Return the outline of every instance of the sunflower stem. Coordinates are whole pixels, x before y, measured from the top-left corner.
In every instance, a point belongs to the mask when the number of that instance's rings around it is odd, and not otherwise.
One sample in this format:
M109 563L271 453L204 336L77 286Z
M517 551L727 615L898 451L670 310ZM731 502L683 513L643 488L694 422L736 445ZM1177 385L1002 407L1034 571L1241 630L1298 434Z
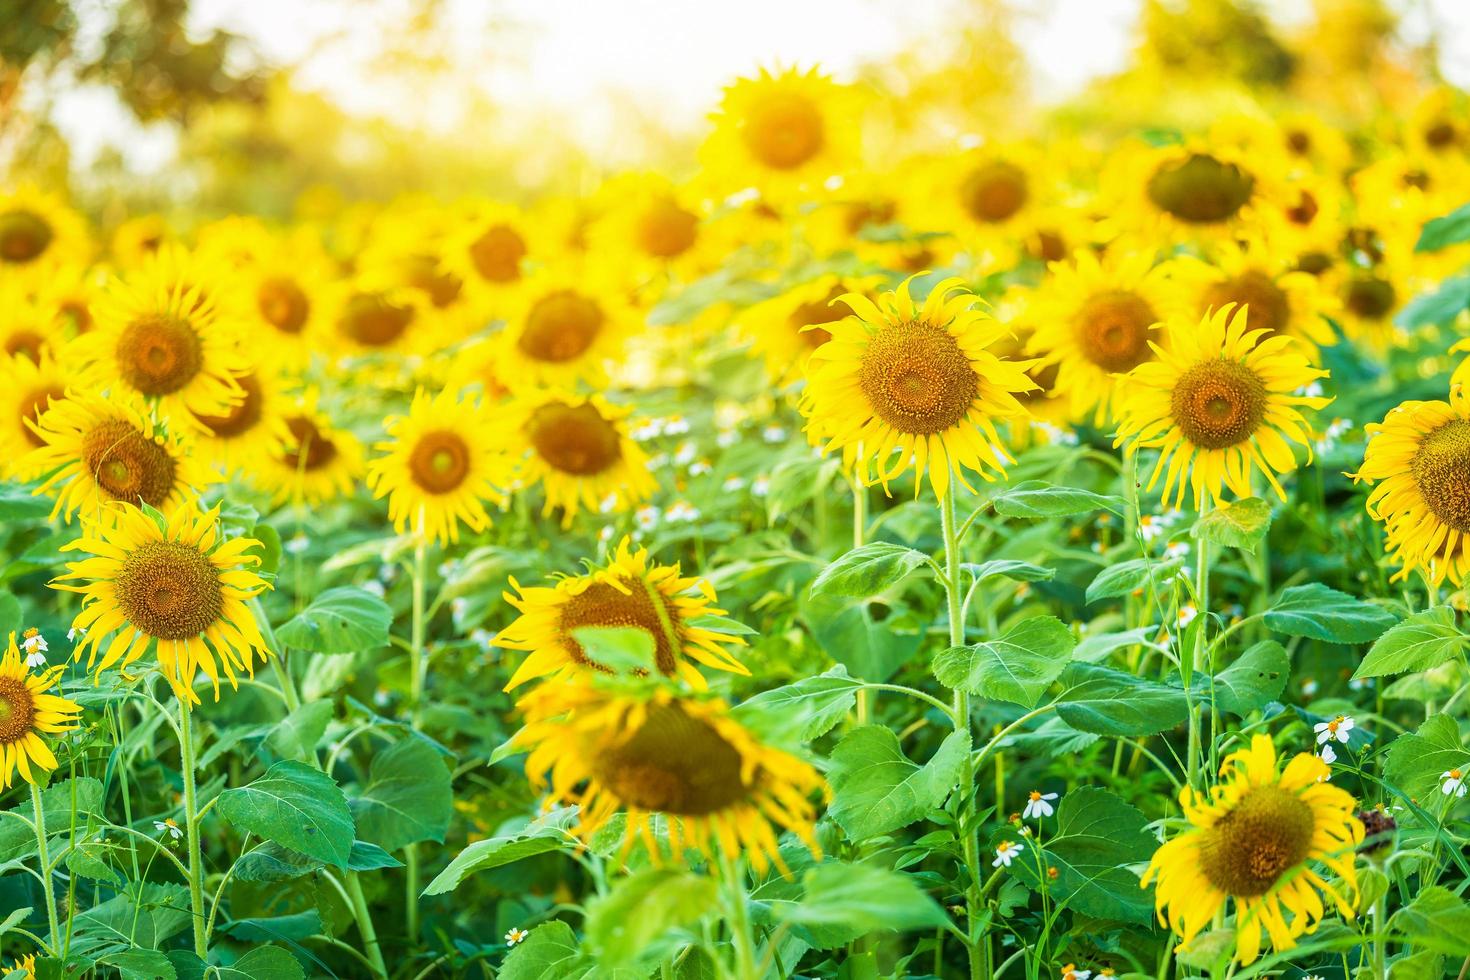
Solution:
M853 500L853 549L861 548L865 542L867 489L855 476L851 481ZM867 724L869 712L869 697L866 689L859 689L856 693L855 707L856 723L860 725Z
M207 937L203 890L202 859L196 797L195 761L190 704L185 698L179 698L180 720L179 734L184 798L191 906L195 952L202 960L207 960Z
M1187 785L1197 789L1201 758L1201 709L1193 703L1193 675L1196 667L1206 658L1205 629L1209 612L1209 542L1202 536L1197 541L1195 580L1196 617L1200 620L1196 632L1194 649L1189 657L1181 660L1181 680L1185 692L1188 714ZM1199 515L1202 520L1209 513L1210 499L1206 496L1200 502Z
M60 934L59 917L51 879L44 811L40 789L33 781L30 786L34 817L34 828L37 842L39 866L42 874L42 890L44 894L50 934L50 946L53 955L60 955Z
M419 516L417 540L415 545L412 590L412 610L410 656L411 678L410 709L414 728L419 727L426 668L425 641L426 634L425 593L427 541L424 532L424 516L421 508ZM405 850L405 894L407 934L411 941L418 940L420 923L419 896L420 887L418 844L409 844Z
M1373 913L1374 917L1373 928L1375 934L1373 952L1374 980L1386 980L1387 895L1388 889L1386 885L1375 901ZM1463 968L1460 973L1463 977Z
M353 914L369 961L378 976L386 978L388 974L369 907L356 872L349 871L345 876L345 890L350 899Z
M728 853L724 846L715 846L718 855L721 877L726 888L733 948L735 953L735 976L741 980L756 980L759 975L756 963L754 938L751 928L743 882L735 856Z

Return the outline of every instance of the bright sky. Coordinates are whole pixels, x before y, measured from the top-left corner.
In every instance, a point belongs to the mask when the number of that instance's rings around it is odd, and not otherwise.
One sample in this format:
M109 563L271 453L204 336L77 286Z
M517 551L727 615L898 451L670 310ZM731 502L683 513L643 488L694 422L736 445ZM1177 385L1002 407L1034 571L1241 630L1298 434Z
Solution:
M503 104L544 107L589 146L610 140L617 114L633 106L673 128L695 124L714 104L727 80L763 64L818 64L841 77L863 62L882 58L918 38L940 36L959 0L443 0L453 29L449 41L455 86L472 87ZM351 111L365 114L410 111L430 125L450 119L459 105L452 88L436 94L394 86L374 66L374 55L404 20L407 0L193 0L192 27L221 27L246 36L271 62L298 67L298 83L324 92ZM1120 69L1128 57L1141 0L1043 0L1026 4L1019 39L1032 62L1042 97L1064 97L1096 76ZM83 91L66 95L58 105L58 118L83 165L106 144L121 144L131 166L148 171L166 165L173 153L173 137L162 129L142 133L113 106L107 92ZM1440 24L1446 74L1470 87L1470 4L1463 0L1416 2L1404 33L1420 36L1429 17ZM1271 8L1299 16L1309 0L1289 0Z

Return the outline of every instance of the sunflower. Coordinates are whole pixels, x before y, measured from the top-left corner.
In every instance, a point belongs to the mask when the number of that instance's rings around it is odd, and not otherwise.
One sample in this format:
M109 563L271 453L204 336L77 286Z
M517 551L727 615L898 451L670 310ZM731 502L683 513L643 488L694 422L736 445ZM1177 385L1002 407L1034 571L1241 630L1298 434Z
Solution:
M926 473L939 499L947 494L951 475L967 486L962 470L971 469L987 480L1009 460L994 424L997 419L1023 418L1026 414L1016 395L1037 387L1024 373L1031 363L1003 361L989 349L1009 333L1005 327L974 307L978 299L955 278L936 284L920 306L912 299L910 278L875 301L850 293L840 299L856 314L831 324L832 339L812 354L802 408L811 438L825 442L824 452L839 448L864 484L887 483L913 465L918 475L916 495ZM870 474L870 464L878 461L876 479Z
M310 390L298 397L295 405L284 407L284 419L288 434L284 448L258 461L249 473L256 482L272 493L274 504L315 505L351 494L364 473L364 450L361 442L349 431L336 427L328 416L319 409L317 392Z
M1069 262L1051 263L1047 277L1029 298L1023 321L1034 329L1028 350L1046 363L1059 366L1054 388L1070 401L1072 417L1081 418L1092 412L1099 425L1110 415L1118 385L1117 378L1155 356L1149 342L1156 325L1178 309L1177 291L1170 287L1170 273L1177 267L1172 259L1156 264L1152 250L1132 250L1115 246L1100 258L1090 250L1078 250Z
M16 474L26 479L46 477L35 492L57 497L51 517L63 516L68 523L79 510L85 518L104 519L111 513L110 504L148 505L170 514L212 481L206 469L176 429L164 427L136 398L108 397L71 390L63 400L53 400L30 430L41 443L16 462Z
M176 240L166 220L160 215L155 213L137 216L121 223L112 234L110 253L117 266L124 269L135 268L153 256L165 245Z
M1309 447L1310 427L1300 407L1321 408L1332 399L1293 394L1328 374L1311 366L1302 348L1292 338L1248 329L1250 310L1226 304L1197 323L1177 317L1167 323L1163 345L1152 345L1158 360L1139 365L1128 374L1121 389L1117 445L1128 443L1127 452L1157 448L1160 455L1147 487L1151 491L1163 475L1165 504L1174 492L1174 507L1183 507L1187 490L1197 507L1207 495L1220 504L1222 484L1239 497L1251 496L1253 471L1257 466L1281 499L1286 497L1276 475L1294 470L1296 461L1288 440Z
M1294 268L1323 280L1344 264L1341 246L1346 229L1346 192L1340 181L1323 179L1313 174L1296 175L1284 181L1278 194L1271 200L1264 202L1259 212L1263 230L1258 237L1270 245L1274 255L1290 259Z
M289 370L300 370L310 362L313 352L320 349L326 325L324 291L333 278L332 265L316 235L309 230L301 229L290 235L271 236L268 248L254 255L240 268L241 318L250 335L266 338L252 353L261 361L272 361Z
M4 311L3 322L0 322L0 354L8 356L23 356L36 363L44 356L58 356L65 345L67 320L60 307L44 291L44 282L36 284L43 290L39 295L31 290L31 285L18 277L0 281L0 310Z
M53 403L65 397L67 376L46 353L38 363L25 356L0 357L0 369L7 381L6 407L0 415L0 476L10 475L24 455L47 444L35 427L40 417Z
M239 670L253 676L254 659L270 655L247 601L272 586L250 568L261 561L251 550L264 550L260 541L245 536L223 539L219 523L219 507L204 511L193 500L166 518L157 512L131 508L119 513L115 526L86 521L82 537L63 546L62 551L83 551L91 557L67 564L67 572L50 584L54 588L83 595L83 605L71 627L85 634L74 650L74 658L88 657L88 669L98 674L114 665L124 671L153 647L162 673L179 699L198 704L192 683L201 670L213 683L216 702L220 694L220 671L235 689Z
M832 339L829 325L848 316L851 311L839 299L850 293L868 295L874 293L882 279L876 276L854 277L827 273L792 287L774 297L751 306L736 317L736 323L752 340L752 350L763 357L770 377L779 385L789 384L804 378L810 354Z
M442 544L457 540L461 520L474 531L482 531L491 524L484 502L505 503L501 488L509 485L509 462L491 435L496 429L490 413L475 401L464 398L456 389L445 389L432 397L422 390L417 391L407 416L389 418L384 425L391 439L374 447L386 454L370 463L366 478L378 497L389 496L389 516L400 534L412 526L416 532Z
M18 770L21 779L34 785L44 773L57 769L58 762L41 736L71 731L78 727L77 717L83 709L73 701L48 692L58 681L65 669L64 665L53 666L39 674L31 674L24 664L12 630L5 653L0 658L0 790L10 787Z
M629 282L640 283L664 273L687 281L709 270L713 261L722 258L727 248L716 247L712 226L706 223L703 205L689 192L659 174L625 174L607 182L596 195L604 204L597 219L591 223L586 233L588 248L597 254L619 254Z
M466 281L460 269L451 267L443 258L444 238L453 227L454 216L440 207L416 200L401 203L377 218L368 244L356 258L356 269L396 289L405 288L417 293L420 304L443 329L447 340L457 340L485 325L487 308L482 298Z
M1368 514L1385 525L1388 550L1402 567L1395 577L1396 581L1419 569L1436 586L1448 578L1458 587L1470 572L1470 492L1463 477L1470 465L1470 398L1462 385L1453 384L1447 401L1407 401L1391 410L1381 422L1368 425L1369 438L1362 465L1352 478L1376 483L1366 503Z
M727 648L745 645L742 637L697 623L727 615L713 604L718 601L713 588L705 579L683 576L678 565L654 564L646 548L636 547L625 536L605 564L577 577L563 577L552 587L523 588L512 578L510 584L518 594L504 593L504 597L521 615L495 638L497 646L530 653L505 686L508 691L530 680L558 674L592 670L610 674L612 669L591 659L571 633L583 627L635 627L644 629L655 639L654 664L665 677L677 675L699 691L708 686L695 664L749 676L749 672Z
M244 399L218 415L205 415L198 418L203 431L197 438L202 454L214 464L223 475L250 468L261 459L281 456L293 437L286 421L290 404L282 389L288 384L273 363L263 361L253 365L235 379L244 393Z
M505 379L518 386L575 386L580 380L596 386L606 381L608 364L622 355L634 325L632 312L621 299L622 289L603 271L585 268L575 273L571 269L539 273L526 282L507 311L505 329L500 335L500 358Z
M563 508L563 526L569 526L579 509L622 511L647 498L657 486L648 470L646 454L626 434L624 422L630 410L612 407L601 395L577 396L557 389L525 394L508 407L506 426L518 448L518 477L524 485L542 484L545 495L544 514Z
M478 297L490 313L497 315L503 312L503 302L522 285L531 265L536 261L545 262L552 251L536 223L518 208L502 202L479 200L460 204L444 229L438 254L446 272L457 277Z
M245 397L237 378L249 366L236 346L238 321L219 315L225 271L208 261L198 261L180 249L165 247L123 278L113 282L95 310L95 326L71 345L80 363L79 380L84 387L116 393L134 393L160 408L163 415L176 424L200 428L199 416L222 415Z
M1102 177L1104 196L1118 216L1117 221L1144 240L1207 241L1226 239L1259 226L1261 206L1273 199L1273 190L1284 168L1277 157L1261 147L1248 147L1228 133L1212 138L1198 137L1179 144L1160 146L1134 146L1117 151Z
M978 255L1010 263L1016 257L1017 245L1029 236L1044 205L1058 196L1053 173L1045 165L1046 156L1037 146L1015 143L978 145L958 154L939 156L920 166L917 181L925 189L921 196L919 226L936 230L951 230Z
M35 954L30 954L16 960L7 968L0 969L0 975L8 975L14 972L20 972L24 980L35 980Z
M845 170L855 158L858 140L857 113L851 88L837 84L815 68L804 72L791 68L776 74L763 68L755 78L739 78L725 89L721 104L713 116L714 129L701 150L706 171L723 192L755 187L769 200L784 203L799 192L820 191L824 180Z
M817 855L812 795L826 792L826 784L815 768L793 755L763 743L731 716L723 701L679 697L661 689L644 699L605 692L590 684L545 684L518 702L528 720L512 743L529 752L525 771L534 784L549 788L547 804L578 803L580 820L572 832L586 840L622 811L626 813L623 855L641 839L654 862L665 859L654 829L667 830L670 860L681 863L690 847L712 858L716 847L732 858L743 852L759 874L773 865L789 875L778 850L777 830L790 830Z
M1224 780L1206 795L1185 786L1179 800L1193 828L1160 846L1141 879L1144 887L1157 879L1156 901L1160 920L1180 935L1182 951L1231 899L1235 902L1237 958L1244 965L1259 957L1263 929L1275 951L1291 949L1299 936L1315 930L1324 913L1322 895L1329 897L1344 917L1353 917L1356 900L1355 846L1363 840L1363 827L1354 815L1356 803L1347 792L1326 782L1329 766L1313 754L1299 753L1280 772L1276 750L1268 735L1256 734L1248 747L1228 755L1221 769ZM1340 882L1330 883L1313 867L1314 863L1334 872Z
M87 261L90 248L89 236L83 219L60 198L28 184L9 190L0 190L0 271L31 273Z
M323 292L323 317L339 350L347 354L398 353L430 354L437 348L434 321L422 296L417 290L397 282L382 269L333 284Z

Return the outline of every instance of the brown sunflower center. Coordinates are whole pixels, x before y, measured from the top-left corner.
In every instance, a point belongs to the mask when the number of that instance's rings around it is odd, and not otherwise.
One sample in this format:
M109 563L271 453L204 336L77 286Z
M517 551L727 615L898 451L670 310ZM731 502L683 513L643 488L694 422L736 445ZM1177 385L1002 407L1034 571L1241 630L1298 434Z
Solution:
M41 415L49 408L52 400L61 400L64 396L64 389L59 386L53 385L24 392L17 404L17 412L24 435L31 444L38 447L46 445L45 440L34 432L27 422L38 423Z
M194 547L173 541L147 542L133 550L123 562L113 583L118 603L130 623L148 635L162 640L181 640L197 637L218 620L224 604L217 570L208 557Z
M1156 206L1180 220L1190 224L1212 224L1233 218L1251 198L1254 188L1254 177L1233 164L1224 162L1208 154L1192 153L1182 160L1165 163L1149 178L1146 190L1148 197Z
M1267 405L1267 391L1260 378L1244 364L1220 358L1195 364L1176 380L1171 399L1171 415L1184 436L1197 446L1213 450L1223 449L1247 441L1261 425Z
M741 753L707 722L689 716L680 706L672 705L652 705L638 731L595 754L592 766L593 775L617 797L632 807L682 816L699 817L719 812L746 799L750 789L743 779Z
M1332 267L1334 261L1331 255L1321 251L1314 251L1303 252L1298 258L1296 269L1318 277Z
M608 582L596 582L569 599L561 611L560 634L574 661L583 666L610 673L610 668L592 659L572 635L573 630L587 627L640 628L651 634L655 644L655 665L664 675L672 675L677 667L677 652L672 646L660 616L660 611L672 623L678 623L678 615L668 602L660 598L662 611L654 605L654 599L640 580L623 581L626 593Z
M1138 294L1124 290L1114 290L1094 294L1085 301L1077 314L1076 325L1078 342L1085 357L1103 370L1113 373L1127 372L1150 358L1151 350L1148 345L1149 330L1159 320L1151 305Z
M47 346L46 338L38 332L23 328L19 328L7 335L3 347L6 354L13 356L23 355L33 362L39 363L42 353Z
M22 676L0 678L0 746L8 746L18 741L32 730L36 714L34 699Z
M204 364L203 347L198 333L187 321L170 316L150 315L133 321L120 333L115 350L116 363L122 378L134 389L148 396L159 396L171 394L184 388L199 374Z
M692 247L696 241L698 228L698 217L678 204L673 198L660 197L647 204L638 216L636 227L636 235L639 246L645 253L660 258L670 258L680 255Z
M519 278L521 273L521 263L528 251L524 238L513 228L505 224L495 224L486 229L468 248L470 259L479 275L486 280L497 283L511 282Z
M1202 832L1200 849L1202 870L1211 884L1232 896L1249 897L1263 895L1275 885L1285 871L1302 863L1310 853L1315 822L1311 808L1294 793L1276 786L1262 786L1250 790L1213 826Z
M1296 155L1305 155L1309 153L1312 147L1312 139L1309 132L1299 129L1292 129L1286 133L1285 143L1288 149Z
M798 93L783 92L767 94L752 108L741 130L742 139L749 152L764 165L779 170L795 169L815 157L824 148L825 126L821 111L811 99Z
M1299 226L1310 226L1320 211L1320 207L1315 196L1306 190L1301 190L1295 205L1290 206L1285 209L1285 214L1290 222Z
M812 349L818 348L832 339L832 333L818 325L837 322L846 317L849 311L846 305L835 305L834 301L849 291L839 284L832 287L822 299L799 304L790 315L788 321L792 329Z
M844 227L849 234L857 234L870 225L881 226L892 223L896 217L897 205L893 200L870 200L849 203L843 212Z
M903 433L927 435L946 431L963 418L979 393L979 376L953 336L942 327L923 321L909 321L885 327L870 339L859 370L859 384L875 414L893 428Z
M1060 368L1060 363L1052 363L1035 368L1028 372L1028 376L1038 387L1016 395L1017 399L1024 404L1042 401L1049 397L1055 389L1056 383Z
M339 319L338 326L342 333L354 341L368 347L381 347L389 345L401 337L414 318L414 312L411 308L391 303L379 293L356 293L348 301Z
M71 320L74 328L78 334L88 332L92 326L92 317L89 309L85 303L77 298L63 301L60 305L60 312Z
M432 494L445 494L458 488L469 474L471 457L469 446L461 436L448 430L434 430L422 434L410 455L409 466L411 477L419 487Z
M444 270L433 255L412 255L405 260L405 273L407 282L425 295L436 309L445 309L458 300L463 288L463 281L458 277Z
M154 507L162 506L175 486L176 463L163 446L121 419L112 419L101 422L87 432L82 440L81 452L82 460L98 486L114 499L136 505L140 500Z
M618 431L592 404L570 405L558 402L551 402L536 409L527 424L529 438L537 453L547 464L560 471L578 476L590 476L605 471L619 461L622 453Z
M1063 260L1067 254L1066 240L1062 232L1049 229L1039 229L1026 238L1024 245L1027 254L1034 258L1047 263Z
M517 340L517 346L526 355L537 360L561 363L576 359L590 348L602 328L605 317L600 305L593 299L573 290L565 289L552 292L538 300L527 315L524 328Z
M1429 147L1436 149L1442 149L1457 142L1458 138L1457 130L1453 124L1447 121L1439 121L1427 127L1423 133L1425 142Z
M1204 307L1217 309L1228 303L1247 306L1247 325L1250 330L1265 329L1273 335L1284 330L1290 319L1289 301L1285 292L1266 273L1251 268L1238 275L1212 284L1206 289L1202 298Z
M1453 419L1428 434L1422 441L1411 463L1411 473L1428 508L1444 524L1463 533L1470 533L1470 420Z
M1392 283L1384 279L1372 276L1353 279L1347 286L1344 300L1348 308L1355 314L1366 319L1376 320L1384 318L1394 309L1396 301L1396 292Z
M16 264L26 264L40 257L51 244L54 238L54 230L42 216L26 209L15 209L0 214L0 261Z
M279 331L292 335L299 334L304 328L310 313L310 301L305 291L294 280L284 277L274 277L262 281L257 290L257 307L262 317Z
M290 416L285 421L291 436L291 448L284 453L283 459L292 470L312 471L327 465L337 457L338 449L331 439L309 418L302 416Z
M199 421L217 437L225 439L235 438L254 429L262 419L264 400L258 379L253 373L236 378L245 395L244 400L228 409L223 415L199 415Z
M1028 200L1029 190L1025 173L1018 167L1006 161L991 161L974 168L962 180L960 188L961 202L972 218L983 223L997 223L1007 220L1020 210Z

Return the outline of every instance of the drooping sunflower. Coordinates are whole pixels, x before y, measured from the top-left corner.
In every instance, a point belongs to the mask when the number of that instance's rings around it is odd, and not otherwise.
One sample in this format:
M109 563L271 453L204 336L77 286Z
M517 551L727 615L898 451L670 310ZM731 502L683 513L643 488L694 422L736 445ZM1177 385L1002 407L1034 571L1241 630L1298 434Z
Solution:
M725 617L725 611L714 606L717 599L713 587L704 579L682 575L679 565L656 564L645 548L637 547L625 536L605 564L579 576L561 578L554 586L525 588L511 578L516 594L507 591L503 596L521 615L497 635L496 645L529 653L506 685L507 691L536 678L588 670L610 673L611 669L592 660L571 632L583 627L639 627L653 636L655 666L664 676L678 676L699 691L708 686L695 664L748 676L749 672L729 648L745 645L741 636L696 624L701 619Z
M1184 814L1194 827L1160 846L1141 879L1144 886L1157 880L1156 902L1161 924L1168 924L1181 938L1182 951L1230 900L1234 902L1237 957L1243 965L1259 957L1263 932L1275 951L1291 949L1299 936L1315 930L1324 913L1323 894L1348 918L1353 917L1356 900L1355 846L1363 841L1363 825L1355 818L1356 801L1345 791L1327 782L1328 764L1310 753L1296 754L1281 772L1275 747L1268 735L1256 734L1248 747L1228 755L1222 767L1222 782L1203 795L1186 786L1179 795ZM1313 865L1328 868L1340 881L1330 883Z
M772 298L753 305L736 316L737 326L752 339L752 350L764 359L770 377L779 385L785 385L804 378L811 353L832 339L828 326L848 316L852 311L839 299L849 293L869 295L876 291L881 279L875 276L853 277L828 273L797 285Z
M143 503L170 514L212 481L204 462L197 458L177 428L164 426L136 398L104 396L71 390L64 399L51 401L30 430L41 443L19 459L14 473L24 479L46 477L35 492L57 497L51 517L62 516L68 523L79 510L85 518L107 519L110 504L119 503L135 507Z
M603 270L582 265L578 270L543 271L527 280L507 311L505 328L500 335L500 360L506 380L519 387L536 386L574 387L579 381L598 386L606 381L609 363L621 357L634 326L633 313L623 300L621 287Z
M646 453L626 434L625 420L631 410L612 406L600 395L578 396L557 389L524 394L506 409L506 430L512 434L512 449L518 465L519 480L526 487L541 483L545 496L544 514L562 508L564 526L569 526L579 509L622 511L647 498L657 486L648 470Z
M287 422L290 402L284 391L287 385L273 359L255 363L236 378L245 398L219 415L203 415L198 418L202 431L197 438L201 453L226 476L240 470L247 470L261 460L281 456L293 437Z
M5 652L0 657L0 790L11 786L17 772L28 783L37 784L38 777L57 768L58 761L41 736L75 730L82 708L73 701L49 692L56 684L65 669L64 664L49 668L38 674L32 674L25 665L12 630Z
M365 471L363 444L354 434L334 425L330 417L319 408L317 391L310 389L298 397L295 405L285 407L284 420L289 434L283 449L260 460L250 470L253 481L272 493L274 503L311 506L351 494Z
M57 196L42 191L32 185L23 185L9 190L0 189L0 270L22 274L37 273L68 264L86 262L90 249L88 232L81 216Z
M851 88L838 84L815 68L804 72L791 68L776 74L763 68L755 78L740 78L725 89L721 104L713 115L714 129L700 151L707 175L726 193L754 187L766 198L781 204L799 192L820 192L824 180L843 171L855 160L858 140L857 114Z
M723 701L679 697L661 689L645 699L608 693L591 684L543 684L518 702L528 721L513 742L529 752L525 771L534 784L548 788L547 804L578 803L581 817L572 832L587 840L620 811L626 814L623 855L641 840L654 862L665 859L654 831L667 831L670 860L681 863L690 847L712 858L718 848L732 858L744 853L759 874L773 865L788 873L778 851L778 830L790 830L816 854L820 853L814 834L815 808L810 797L826 791L825 781L812 766L786 751L764 744L731 716Z
M196 260L179 249L165 247L137 269L114 281L96 306L94 328L81 335L71 346L80 363L79 382L95 390L135 394L156 405L171 423L199 428L198 417L223 414L245 397L236 378L249 367L238 347L238 322L219 313L228 271L218 264Z
M460 521L475 531L482 531L491 524L485 502L505 503L503 489L511 483L511 465L496 439L491 438L496 426L488 411L480 403L464 397L457 389L446 388L433 396L419 389L406 416L389 418L384 425L390 438L374 447L387 454L369 463L366 479L377 497L389 496L389 516L399 534L410 528L440 544L458 540Z
M1447 401L1407 401L1392 409L1381 422L1367 425L1369 437L1363 463L1352 478L1376 483L1367 501L1368 514L1385 525L1387 548L1401 567L1394 580L1402 579L1416 570L1437 586L1447 579L1459 587L1470 573L1470 494L1463 479L1470 462L1470 397L1462 385L1453 384Z
M65 545L62 550L86 552L90 557L67 564L67 573L54 580L50 587L83 595L83 606L71 626L86 633L73 651L75 660L87 655L89 670L97 674L116 665L122 672L153 649L161 671L177 697L192 704L200 703L192 684L200 671L213 682L215 701L219 698L221 672L234 689L239 671L253 676L254 661L270 655L247 601L272 586L252 569L261 559L251 551L264 548L259 540L243 536L224 539L219 524L219 507L204 511L192 500L168 518L134 507L119 513L115 525L86 521L82 537Z
M1150 344L1156 325L1180 308L1177 292L1170 287L1170 276L1175 266L1172 260L1156 264L1153 250L1112 247L1100 258L1090 250L1078 250L1069 262L1051 263L1047 278L1031 293L1023 319L1033 330L1028 350L1045 363L1059 366L1054 388L1071 402L1071 416L1081 418L1091 412L1099 424L1111 414L1119 377L1155 356Z
M936 284L921 305L912 300L910 277L894 291L882 293L875 302L854 293L841 298L855 315L830 324L831 340L812 354L803 409L812 438L824 442L824 451L840 450L863 482L886 484L912 466L917 474L916 495L926 474L938 498L944 499L952 476L968 487L963 470L973 471L987 481L1010 460L994 422L1027 415L1016 395L1037 387L1025 372L1033 363L1003 360L990 349L1010 332L976 307L979 299L954 278ZM869 467L877 461L876 478Z
M1310 426L1300 409L1325 407L1331 398L1294 394L1328 373L1312 367L1299 343L1291 338L1248 329L1249 311L1227 304L1198 322L1176 317L1166 325L1163 345L1153 345L1158 360L1139 365L1128 374L1121 388L1117 445L1127 444L1127 453L1156 448L1160 455L1147 485L1150 492L1163 476L1163 500L1182 508L1187 497L1198 508L1207 495L1218 505L1225 487L1238 497L1251 497L1253 472L1258 468L1280 498L1286 495L1276 476L1296 468L1291 442L1306 446L1310 460Z

